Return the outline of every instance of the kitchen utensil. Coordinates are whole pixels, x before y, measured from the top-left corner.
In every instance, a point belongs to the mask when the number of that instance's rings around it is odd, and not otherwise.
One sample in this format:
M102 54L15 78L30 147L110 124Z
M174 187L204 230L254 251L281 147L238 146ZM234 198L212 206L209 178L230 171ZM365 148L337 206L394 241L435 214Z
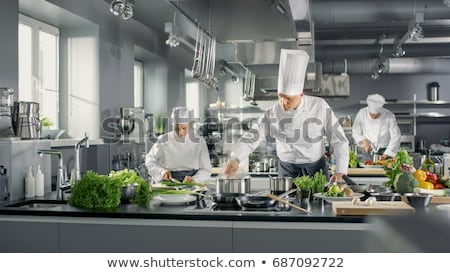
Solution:
M289 190L293 188L293 179L290 177L274 177L269 175L270 183L270 190L272 194L278 195Z
M409 204L414 207L417 208L423 208L428 207L431 201L433 196L432 194L418 193L405 193L404 196L406 196Z
M273 208L278 204L277 201L267 196L259 196L255 194L251 195L245 195L237 197L236 196L236 201L241 208L245 209L268 208ZM284 192L278 196L276 197L280 198L283 198L296 191L296 189L291 189L291 190ZM262 192L257 193L258 194Z
M337 215L388 215L405 214L414 213L415 209L406 203L402 201L390 202L377 202L371 205L356 205L352 204L352 201L344 201L342 202L333 202L332 205L333 212Z
M311 213L311 211L304 209L285 200L279 197L272 194L268 194L268 197L279 202L287 205L292 207L305 213Z
M429 90L427 95L427 99L430 101L438 101L439 99L439 88L440 86L438 82L431 82L429 86Z
M39 103L31 102L20 101L16 101L13 106L12 115L12 123L15 134L19 137L23 139L39 139L41 134L41 123L39 117Z
M383 192L375 192L369 194L377 199L377 201L400 201L401 199L401 194L397 193L389 192L381 193Z
M358 193L364 193L364 192L369 190L370 188L370 184L355 184L353 185L348 185L349 188L353 190L353 192Z
M138 185L138 183L131 183L126 185L121 188L121 202L124 203L129 203L131 199L135 196Z
M249 176L235 176L231 178L217 178L216 185L216 192L219 193L237 193L246 194L250 193L251 187L251 181Z

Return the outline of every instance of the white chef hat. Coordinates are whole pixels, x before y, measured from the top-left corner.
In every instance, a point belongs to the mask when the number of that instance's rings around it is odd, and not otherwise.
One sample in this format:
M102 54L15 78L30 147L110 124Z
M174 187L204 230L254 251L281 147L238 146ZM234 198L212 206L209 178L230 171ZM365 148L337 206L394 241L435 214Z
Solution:
M303 93L304 81L305 81L306 71L309 59L309 56L307 52L302 50L282 49L281 48L279 69L278 78L278 93L289 95L297 95Z
M173 108L171 116L173 124L186 124L190 123L193 119L193 110L191 110L185 107L177 107Z
M372 94L367 97L367 99L368 109L370 113L375 114L376 114L380 113L382 108L385 103L385 98L382 96L378 94Z

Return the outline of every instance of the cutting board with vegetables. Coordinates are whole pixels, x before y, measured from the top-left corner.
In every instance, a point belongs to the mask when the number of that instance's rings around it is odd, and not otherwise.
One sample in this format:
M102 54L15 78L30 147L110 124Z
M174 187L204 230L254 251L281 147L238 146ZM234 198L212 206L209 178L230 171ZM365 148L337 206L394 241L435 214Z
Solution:
M393 202L385 201L379 201L374 204L369 205L361 204L355 205L350 201L337 201L332 203L333 211L335 215L351 215L355 216L376 215L390 215L397 214L414 213L416 210L405 202L401 201L391 201Z

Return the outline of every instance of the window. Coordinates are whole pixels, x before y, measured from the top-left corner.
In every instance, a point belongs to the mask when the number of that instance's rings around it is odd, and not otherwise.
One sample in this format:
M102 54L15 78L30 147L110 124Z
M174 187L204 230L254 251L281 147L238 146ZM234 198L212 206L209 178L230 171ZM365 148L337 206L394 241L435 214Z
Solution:
M143 107L143 64L140 60L135 60L134 63L134 107Z
M23 15L19 15L19 39L18 43L19 59L19 86L18 99L22 101L27 101L38 102L40 106L40 116L49 118L53 123L52 128L59 128L59 31L57 28Z

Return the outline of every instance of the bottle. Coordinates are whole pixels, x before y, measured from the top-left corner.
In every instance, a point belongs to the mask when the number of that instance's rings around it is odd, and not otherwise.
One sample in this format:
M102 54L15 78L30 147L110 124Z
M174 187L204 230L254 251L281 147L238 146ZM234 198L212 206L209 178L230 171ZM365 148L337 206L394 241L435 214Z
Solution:
M435 171L435 163L431 158L431 150L429 150L428 149L427 154L421 166L421 169L424 170L428 171L430 173L434 173Z
M30 166L28 169L25 179L25 197L27 198L31 198L35 197L35 179L34 179L32 171L32 167Z
M41 170L40 167L40 165L37 165L37 168L35 176L35 195L38 196L44 196L44 175Z

